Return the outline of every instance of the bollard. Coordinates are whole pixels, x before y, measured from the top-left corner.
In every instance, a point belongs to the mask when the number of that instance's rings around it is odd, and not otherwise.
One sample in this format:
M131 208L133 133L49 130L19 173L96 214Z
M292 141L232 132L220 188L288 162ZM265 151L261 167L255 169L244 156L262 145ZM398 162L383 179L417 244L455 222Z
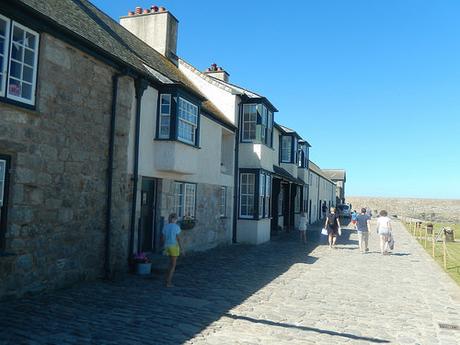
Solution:
M424 240L425 244L425 248L427 248L427 238L428 232L427 231L427 227L425 227L425 236Z
M447 270L447 255L446 240L446 236L445 229L443 229L443 259L444 269Z

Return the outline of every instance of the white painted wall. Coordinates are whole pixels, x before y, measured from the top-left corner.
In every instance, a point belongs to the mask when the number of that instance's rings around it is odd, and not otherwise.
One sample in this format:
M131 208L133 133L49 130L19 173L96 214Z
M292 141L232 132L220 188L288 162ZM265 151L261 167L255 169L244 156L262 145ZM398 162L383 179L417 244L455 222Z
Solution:
M249 220L239 219L237 225L238 229L237 236L237 242L242 243L256 244L260 244L266 242L270 240L270 219L253 220Z
M213 84L213 78L206 76L205 79L197 73L201 73L181 60L179 63L179 70L183 72L188 79L227 117L233 124L237 125L239 97L224 89L215 82Z

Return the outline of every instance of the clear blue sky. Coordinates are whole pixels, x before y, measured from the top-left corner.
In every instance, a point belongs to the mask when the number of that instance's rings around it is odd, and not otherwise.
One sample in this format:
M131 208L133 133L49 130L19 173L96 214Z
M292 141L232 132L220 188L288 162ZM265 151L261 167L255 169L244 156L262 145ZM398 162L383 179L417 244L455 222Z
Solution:
M167 0L156 5L163 5L179 19L178 55L202 70L214 62L228 70L232 82L261 93L270 99L279 110L276 121L296 130L311 143L311 159L323 168L342 168L347 170L347 195L443 198L460 198L460 19L460 0L365 0L247 1ZM93 0L94 4L116 19L137 5L145 7L152 5L152 1L134 0L117 1Z

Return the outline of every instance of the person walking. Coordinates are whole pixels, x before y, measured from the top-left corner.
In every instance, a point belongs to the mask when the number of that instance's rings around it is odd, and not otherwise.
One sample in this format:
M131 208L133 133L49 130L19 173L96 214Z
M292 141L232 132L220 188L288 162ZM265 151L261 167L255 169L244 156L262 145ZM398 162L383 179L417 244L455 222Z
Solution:
M387 211L383 210L381 210L379 214L379 216L377 220L377 232L380 236L380 246L382 255L388 255L389 253L389 246L388 242L390 238L392 229L390 219L389 219Z
M324 219L326 217L328 208L325 201L324 201L322 205L322 218Z
M351 221L353 229L357 229L356 225L357 221L357 217L358 215L356 211L357 210L353 210L351 213Z
M305 212L302 212L300 216L299 222L299 226L300 240L303 241L303 242L305 245L307 241L306 239L307 221L307 217Z
M327 229L328 234L329 248L335 248L336 242L337 237L341 228L339 217L339 216L336 212L335 206L330 208L330 213L327 215L325 223L324 228Z
M165 254L169 256L170 260L169 266L166 275L165 279L166 287L173 287L172 280L175 271L177 260L180 254L181 250L181 243L179 237L181 230L177 223L178 218L175 213L171 213L168 218L168 224L165 225L162 231L162 236L161 240L164 244L164 248Z
M366 208L362 208L360 214L356 216L356 224L358 236L359 244L359 248L361 253L369 252L368 243L371 217L366 213Z

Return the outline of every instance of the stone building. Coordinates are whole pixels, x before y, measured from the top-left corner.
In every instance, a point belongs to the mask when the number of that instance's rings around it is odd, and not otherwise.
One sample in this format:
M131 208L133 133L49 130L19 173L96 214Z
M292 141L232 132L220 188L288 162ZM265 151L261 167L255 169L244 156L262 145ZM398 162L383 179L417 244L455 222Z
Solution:
M341 203L345 203L345 191L346 175L346 171L342 169L322 169L322 170L327 177L332 181L336 183L337 187L336 202L337 204Z
M336 199L337 187L335 182L331 180L325 172L316 164L310 161L309 164L310 169L309 170L309 220L310 224L318 221L323 218L322 209L322 205L325 204L329 208L336 205Z
M229 241L232 224L225 216L231 213L232 183L231 171L233 134L234 128L222 115L180 72L175 63L136 37L87 1L57 0L4 0L0 4L0 134L0 298L64 286L83 279L92 279L127 271L129 256L137 250L154 248L155 225L170 211L178 209L179 195L191 206L193 198L189 181L190 171L185 171L180 182L176 175L165 183L155 184L145 177L157 177L149 165L151 159L159 160L166 175L178 166L206 168L216 149L225 153L224 162L214 162L210 174L217 170L226 176L213 176L213 180L195 188L197 217L200 221L196 234L186 242L192 248L204 248ZM195 152L189 155L173 137L177 132L188 134L178 119L184 107L189 121L195 113L199 126L193 135L201 139L190 146ZM156 109L167 109L169 98L171 140L156 143L155 148L150 147L156 126ZM218 218L208 218L208 210L223 210ZM161 195L160 202L152 204L151 196ZM151 214L158 209L155 218L145 219L144 214ZM199 135L204 131L214 136ZM165 16L167 11L156 9Z

